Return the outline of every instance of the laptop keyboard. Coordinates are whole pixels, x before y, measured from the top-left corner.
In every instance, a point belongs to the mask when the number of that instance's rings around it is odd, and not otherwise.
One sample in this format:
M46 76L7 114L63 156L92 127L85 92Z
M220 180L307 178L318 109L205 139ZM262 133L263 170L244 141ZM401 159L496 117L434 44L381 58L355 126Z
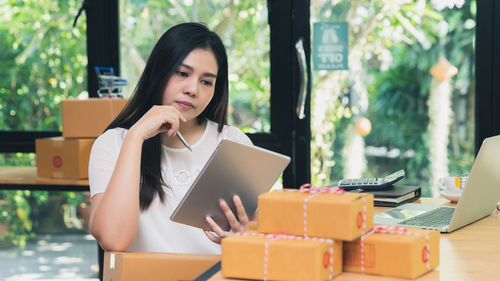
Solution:
M417 216L403 221L398 224L402 225L406 225L417 226L427 228L440 228L445 226L449 224L453 215L455 208L445 207L440 207L436 209Z

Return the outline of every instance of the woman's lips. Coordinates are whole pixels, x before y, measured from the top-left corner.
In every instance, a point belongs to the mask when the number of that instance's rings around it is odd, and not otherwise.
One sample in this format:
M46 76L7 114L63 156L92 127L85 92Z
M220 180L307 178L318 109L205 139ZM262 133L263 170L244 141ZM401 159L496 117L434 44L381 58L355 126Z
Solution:
M184 101L177 101L176 104L182 109L189 110L187 109L192 109L194 107L192 103Z

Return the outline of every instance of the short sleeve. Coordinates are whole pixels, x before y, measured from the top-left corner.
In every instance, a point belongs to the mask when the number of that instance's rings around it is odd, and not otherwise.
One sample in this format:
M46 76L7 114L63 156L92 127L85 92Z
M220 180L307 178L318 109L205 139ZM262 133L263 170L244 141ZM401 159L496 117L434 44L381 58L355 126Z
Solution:
M248 145L253 145L253 144L249 137L239 129L235 127L225 125L221 134L221 138L225 138Z
M90 156L89 163L89 179L90 193L91 197L99 193L104 193L107 187L115 167L121 148L125 136L128 130L120 128L117 128L109 130L97 138L93 145Z

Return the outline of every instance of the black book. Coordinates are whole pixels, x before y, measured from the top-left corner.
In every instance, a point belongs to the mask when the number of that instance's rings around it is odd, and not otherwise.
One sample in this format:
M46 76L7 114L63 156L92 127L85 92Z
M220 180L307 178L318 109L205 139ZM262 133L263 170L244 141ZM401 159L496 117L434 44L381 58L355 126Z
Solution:
M195 279L192 281L205 281L211 278L212 277L221 270L221 263L220 261L218 262L203 273Z
M372 190L368 191L362 190L356 190L356 192L370 193L374 195L374 206L393 207L398 206L407 203L412 202L420 198L421 194L421 188L418 186L390 186L392 187L382 190Z

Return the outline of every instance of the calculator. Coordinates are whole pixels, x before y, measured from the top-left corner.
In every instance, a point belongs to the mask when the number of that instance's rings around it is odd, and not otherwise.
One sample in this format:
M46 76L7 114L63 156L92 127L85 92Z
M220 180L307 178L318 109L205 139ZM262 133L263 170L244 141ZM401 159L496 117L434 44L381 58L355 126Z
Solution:
M405 177L405 173L403 169L386 176L378 178L369 178L347 179L343 179L339 181L338 186L340 188L342 188L348 191L358 189L367 190L378 190L382 189L387 188L393 185L397 182Z

